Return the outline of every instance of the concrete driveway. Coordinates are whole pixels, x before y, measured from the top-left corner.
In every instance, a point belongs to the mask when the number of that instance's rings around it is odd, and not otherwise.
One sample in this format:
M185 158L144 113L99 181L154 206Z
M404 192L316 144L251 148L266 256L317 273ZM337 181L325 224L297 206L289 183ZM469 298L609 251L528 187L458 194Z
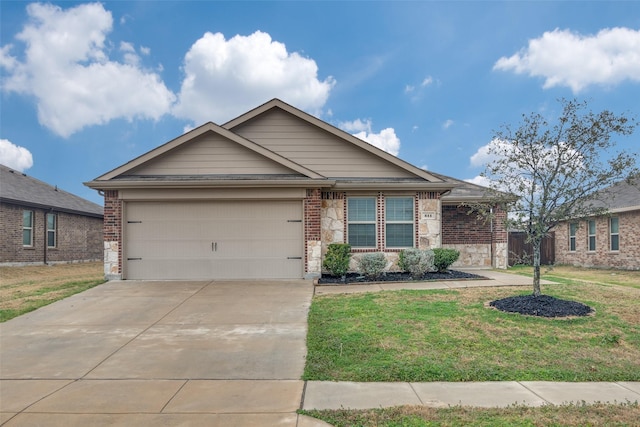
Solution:
M31 425L178 425L243 426L262 425L307 426L317 425L313 420L299 416L294 412L300 407L304 384L301 380L306 350L307 315L314 287L309 281L251 281L177 282L113 281L99 286L0 325L0 421L8 426Z

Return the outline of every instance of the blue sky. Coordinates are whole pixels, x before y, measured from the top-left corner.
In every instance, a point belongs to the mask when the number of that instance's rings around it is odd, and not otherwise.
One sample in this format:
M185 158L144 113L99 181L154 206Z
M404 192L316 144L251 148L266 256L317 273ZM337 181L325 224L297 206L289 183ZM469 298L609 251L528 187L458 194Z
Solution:
M102 197L82 184L154 148L207 121L223 123L275 97L281 99L423 168L462 179L474 180L484 168L486 147L501 124L518 124L523 114L538 112L551 118L559 112L558 97L587 100L594 111L606 110L640 116L640 1L431 2L293 1L270 2L143 1L35 3L3 0L0 4L0 162L99 204ZM630 138L619 139L619 147L640 152L640 132Z

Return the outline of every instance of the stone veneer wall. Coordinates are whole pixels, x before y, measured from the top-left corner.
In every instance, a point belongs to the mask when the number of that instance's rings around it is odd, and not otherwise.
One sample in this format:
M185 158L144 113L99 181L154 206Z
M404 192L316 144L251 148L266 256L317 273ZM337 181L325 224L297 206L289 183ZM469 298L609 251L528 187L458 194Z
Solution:
M440 224L441 218L439 193L433 192L420 192L415 195L416 211L415 226L417 231L416 246L422 249L439 247L441 243L441 229ZM321 257L325 256L329 243L346 243L346 194L342 192L323 192L321 203ZM350 269L355 270L357 266L357 261L364 253L383 252L387 260L386 271L396 271L399 250L383 248L383 239L379 239L377 248L370 250L352 250ZM384 197L391 194L377 193L378 208L378 231L381 236L384 229Z
M104 241L104 272L106 280L118 280L122 278L122 212L122 200L119 200L118 190L108 190L104 192L104 223L103 227Z
M619 251L610 251L609 217L596 217L596 251L591 252L587 251L587 221L578 221L579 226L576 232L576 251L569 251L569 227L568 223L561 224L555 228L555 263L588 267L611 268L640 270L640 210L612 214L619 219Z

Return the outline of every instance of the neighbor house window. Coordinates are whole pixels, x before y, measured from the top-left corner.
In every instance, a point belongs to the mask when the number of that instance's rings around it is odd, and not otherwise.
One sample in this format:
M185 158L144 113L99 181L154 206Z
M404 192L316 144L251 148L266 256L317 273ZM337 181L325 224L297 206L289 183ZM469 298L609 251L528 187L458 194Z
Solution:
M390 197L385 199L385 241L386 247L393 248L405 248L414 246L414 199L411 197Z
M24 210L23 213L23 246L33 246L33 233L34 215L33 211Z
M576 251L576 236L578 225L577 223L570 223L569 226L569 250L572 251Z
M57 241L56 231L57 223L57 218L56 214L49 213L47 216L47 246L50 248L55 248Z
M594 220L589 220L587 229L588 231L588 251L595 251L596 249L596 221Z
M376 248L376 197L356 197L347 199L347 211L348 243L355 248Z
M613 217L609 219L610 244L610 251L619 251L619 217Z

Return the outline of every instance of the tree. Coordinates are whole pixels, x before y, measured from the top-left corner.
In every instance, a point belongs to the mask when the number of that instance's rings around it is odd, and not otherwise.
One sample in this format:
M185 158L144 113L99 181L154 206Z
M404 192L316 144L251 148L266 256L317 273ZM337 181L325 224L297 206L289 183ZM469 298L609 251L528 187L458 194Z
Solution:
M509 206L508 227L524 230L527 240L533 246L533 296L541 296L540 281L540 247L542 239L560 222L570 219L576 220L606 213L606 208L595 206L592 201L597 191L624 179L631 180L639 171L636 165L638 153L621 151L615 152L614 135L627 136L632 134L638 124L637 120L605 110L597 114L589 111L587 102L561 99L562 113L551 123L539 113L523 115L523 119L517 129L505 124L496 132L487 152L492 157L482 175L490 180L490 202L474 208L485 216L491 216L491 210L487 207L496 204Z

